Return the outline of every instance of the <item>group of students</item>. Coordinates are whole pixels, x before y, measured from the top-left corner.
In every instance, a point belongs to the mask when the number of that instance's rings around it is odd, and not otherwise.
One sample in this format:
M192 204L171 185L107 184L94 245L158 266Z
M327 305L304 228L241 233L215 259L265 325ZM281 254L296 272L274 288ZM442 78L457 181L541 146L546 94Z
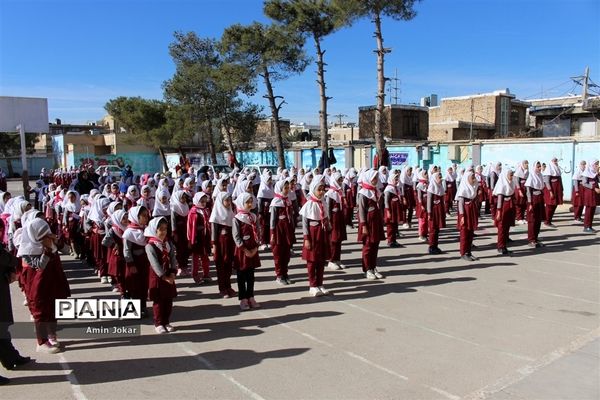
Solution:
M157 174L138 177L125 189L110 179L104 179L105 184L85 194L50 181L38 210L22 197L11 197L8 192L0 193L0 237L4 246L22 261L18 269L18 280L36 327L39 351L58 352L53 300L70 296L69 285L61 266L60 253L72 255L94 269L102 284L112 284L112 290L124 298L140 299L143 317L147 315L146 300L152 301L154 324L157 333L172 332L171 318L177 276L191 276L198 285L211 283L210 260L212 256L219 294L226 299L237 296L241 310L260 308L254 293L255 269L261 266L260 251L270 251L273 256L275 281L281 285L291 284L288 269L296 240L296 228L300 223L302 232L302 259L306 262L310 296L330 295L324 284L324 267L337 270L346 268L341 259L341 249L348 236L348 228L358 222L358 240L362 245L361 266L366 279L384 279L377 267L380 242L385 240L390 248L399 247L400 227L410 228L416 216L420 240L429 243L428 254L440 254L439 236L449 214L456 212L460 241L460 256L467 261L478 260L472 255L473 242L481 214L490 213L498 230L497 247L499 253L508 255L509 230L518 221L527 221L529 246L540 247L539 234L542 222L551 225L556 206L562 203L562 179L557 160L553 159L545 168L541 162L520 162L514 170L499 163L467 168L449 167L444 175L436 165L425 169L404 166L401 170L373 169L323 170L281 169L275 174L244 169L212 177L204 173L183 175L175 179ZM598 159L579 165L573 176L573 207L575 220L584 215L584 232L594 232L592 222L600 197ZM232 288L231 275L236 271L237 292Z

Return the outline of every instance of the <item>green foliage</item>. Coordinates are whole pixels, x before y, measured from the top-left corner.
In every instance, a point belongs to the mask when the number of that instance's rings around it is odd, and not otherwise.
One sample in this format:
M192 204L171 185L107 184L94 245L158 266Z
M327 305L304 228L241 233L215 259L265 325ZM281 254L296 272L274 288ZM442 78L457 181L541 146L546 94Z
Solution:
M0 153L3 157L16 156L21 156L20 139L20 135L16 132L0 132ZM26 146L26 150L28 154L33 153L34 145L39 141L40 137L38 134L30 133L26 133L25 136Z
M388 17L398 21L403 20L407 21L413 19L416 15L416 11L413 6L421 0L333 0L335 6L345 15L344 19L351 21L365 17L370 17L377 15Z

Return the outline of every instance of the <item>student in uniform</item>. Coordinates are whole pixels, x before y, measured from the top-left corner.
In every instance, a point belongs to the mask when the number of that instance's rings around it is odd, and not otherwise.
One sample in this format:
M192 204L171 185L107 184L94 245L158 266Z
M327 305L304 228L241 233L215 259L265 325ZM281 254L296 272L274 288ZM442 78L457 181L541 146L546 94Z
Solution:
M400 184L403 188L402 193L403 193L402 198L403 205L406 210L406 221L403 225L403 228L412 228L412 220L415 207L415 194L412 175L413 173L413 169L410 165L405 165L402 169L400 175Z
M490 204L490 211L491 215L495 218L496 212L496 208L497 200L493 193L495 188L495 186L499 179L500 175L502 171L502 164L503 163L499 162L489 164L488 171L486 178L486 184L488 192L486 198L486 199Z
M141 206L135 206L128 210L128 214L129 224L123 235L123 252L126 264L125 275L125 283L127 291L126 296L128 298L141 300L142 317L147 317L146 301L148 296L149 274L149 261L145 249L147 241L144 235L144 230L148 224L149 220L149 213L147 209Z
M324 199L328 213L327 216L331 227L330 236L330 245L331 247L328 268L332 270L338 270L347 268L341 262L341 249L343 241L347 240L346 223L346 199L342 187L344 178L341 173L338 171L332 174L329 180L330 184L329 189L326 193Z
M596 208L600 202L600 187L599 164L598 158L587 162L586 171L582 173L583 201L583 205L585 206L584 221L584 233L594 233L598 232L592 227Z
M64 230L63 234L66 242L70 245L71 253L76 259L80 259L83 240L80 229L80 218L79 214L81 209L80 197L78 193L72 190L68 191L63 203L63 224Z
M152 193L150 186L146 185L143 185L141 189L141 197L137 200L136 205L141 206L143 206L150 211L154 209L154 205L155 201L151 193Z
M516 186L515 193L516 222L521 225L526 224L525 217L526 217L527 201L525 183L528 177L529 173L529 165L528 160L524 160L521 162L519 162L514 173Z
M218 285L220 294L225 298L230 298L236 296L237 292L231 288L231 278L233 263L235 245L233 240L232 229L234 214L232 210L232 204L231 195L226 192L220 192L214 200L214 205L209 220L211 224L211 233L212 251L217 274Z
M173 236L173 240L176 250L176 255L178 266L177 276L187 276L190 274L188 269L189 249L187 235L188 216L190 212L186 192L182 190L176 190L170 198L171 210L171 227Z
M304 241L302 252L302 259L306 261L309 281L309 295L316 297L330 294L329 290L325 289L323 282L325 260L329 259L330 255L329 232L331 228L327 216L326 203L323 201L325 193L325 184L323 175L317 175L312 178L307 196L307 200L300 211L302 218L303 235Z
M392 248L400 247L400 245L397 241L399 223L404 221L402 205L401 204L403 196L400 188L399 175L396 173L391 173L388 179L388 183L383 192L384 200L384 221L386 228L386 233L387 245Z
M238 295L241 310L245 311L251 308L259 308L260 304L254 299L254 283L255 281L254 270L260 266L260 260L258 252L258 247L257 216L251 212L253 205L253 197L250 193L244 192L237 199L237 213L233 220L232 229L233 239L235 243L235 248L233 266L237 273ZM278 182L285 182L284 179Z
M525 183L525 189L527 204L528 243L530 247L542 247L543 245L538 238L542 221L544 217L544 198L543 194L544 182L541 170L541 163L537 160L533 165L533 170L529 172L529 175Z
M382 279L383 275L377 270L377 258L380 242L383 238L383 225L382 214L379 208L380 204L379 196L377 185L379 181L378 172L375 170L368 170L364 174L358 196L359 217L358 240L363 243L362 252L362 267L366 278L370 280L378 279Z
M446 227L446 217L444 201L445 195L445 188L442 179L441 173L437 172L431 176L427 191L427 208L428 230L429 254L440 254L443 252L438 248L439 238L439 230Z
M350 168L345 177L343 182L344 190L344 195L346 199L346 204L345 217L346 225L353 229L353 221L355 213L356 204L357 188L357 173L354 168Z
M457 175L455 171L452 167L449 167L444 177L445 193L445 197L444 201L445 205L445 211L447 215L450 215L451 211L453 211L453 204L457 189Z
M558 161L556 157L554 157L543 172L545 186L544 189L545 215L544 226L555 227L555 226L552 222L553 217L557 207L563 203L563 189L561 176L562 172L558 165Z
M149 274L149 284L148 297L153 303L153 314L155 329L157 333L162 334L177 330L170 323L173 306L173 299L177 294L175 282L175 276L177 272L177 264L174 246L169 242L167 237L169 224L166 218L162 217L156 217L150 221L149 225L144 229L144 235L147 239L148 243L145 247L145 251L150 265Z
M466 171L462 178L455 197L458 209L458 217L457 222L460 235L460 254L462 259L468 261L477 261L478 259L472 255L472 249L473 245L474 233L478 225L479 211L479 205L477 200L478 192L478 182L473 171Z
M290 181L286 180L280 180L275 184L274 193L274 197L270 204L270 241L274 262L276 279L276 283L283 285L287 285L292 283L288 275L288 268L290 260L295 225L292 205L289 199L290 189Z
M509 237L510 227L515 225L515 211L514 196L515 186L513 178L513 171L506 167L502 172L500 177L493 190L492 195L496 200L495 217L495 222L498 232L497 246L498 252L504 255L510 255L512 252L507 249L507 244L511 241Z
M423 169L418 172L418 180L415 187L416 201L416 215L418 219L418 228L419 240L423 242L427 242L428 230L427 201L427 192L429 184L427 169Z
M270 231L270 204L274 196L272 177L270 171L265 170L261 177L261 181L257 196L258 202L259 225L261 238L261 250L265 250L269 247Z
M488 192L486 183L487 177L483 175L483 167L479 164L475 169L475 177L478 182L478 193L477 200L479 208L479 212L481 215L481 205L485 204L484 213L489 215L490 211L490 206L489 201L487 197Z
M583 189L581 185L582 179L582 174L586 169L586 162L587 161L583 160L579 162L579 167L574 171L572 179L572 202L574 217L574 222L583 222L582 218L584 206L583 205Z
M125 274L125 262L123 248L123 235L129 222L127 211L120 209L114 212L110 218L110 226L106 232L106 237L111 238L106 240L108 249L108 273L114 280L114 287L113 291L120 293L122 298L126 295Z
M130 185L127 190L127 192L123 198L123 202L124 208L127 211L132 207L136 206L137 202L139 198L138 191L138 187L134 185Z
M211 236L210 225L209 219L210 215L207 207L209 196L203 192L199 192L194 195L193 201L193 205L188 215L187 226L187 238L188 242L191 247L192 259L192 277L196 283L208 283L212 281L209 275L209 260ZM202 273L200 273L200 265L202 268Z
M91 227L90 231L91 231L90 243L93 255L94 264L94 268L100 278L100 283L105 284L109 284L110 282L108 274L107 255L107 248L101 244L106 233L105 222L107 215L107 210L111 202L109 199L101 195L99 195L94 201L91 212L88 217L88 223Z

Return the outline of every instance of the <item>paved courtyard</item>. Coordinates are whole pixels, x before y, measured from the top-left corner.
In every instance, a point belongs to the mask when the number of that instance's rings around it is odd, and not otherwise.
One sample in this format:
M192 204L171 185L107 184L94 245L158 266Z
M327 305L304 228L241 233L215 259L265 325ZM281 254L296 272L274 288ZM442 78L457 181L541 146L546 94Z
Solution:
M400 249L381 248L379 266L386 279L367 282L360 270L360 246L356 241L356 230L351 231L342 255L347 271L325 271L325 285L335 293L332 297L309 298L305 267L298 255L293 258L290 276L297 283L282 288L274 283L272 256L261 252L262 267L257 272L256 295L263 308L241 313L236 299L220 299L216 285L196 286L189 277L177 281L179 291L172 318L179 331L166 335L155 335L150 318L143 321L141 336L120 338L64 339L65 351L56 355L36 354L34 339L14 339L15 346L24 354L36 358L36 362L19 371L0 371L13 382L0 390L4 399L157 399L161 398L250 399L600 399L600 235L584 235L581 224L573 225L567 206L561 208L556 219L557 229L542 229L541 238L547 247L533 250L527 246L526 227L518 226L511 231L513 256L498 256L495 249L496 232L488 217L482 221L474 253L481 261L471 263L459 259L454 217L441 235L442 256L427 256L427 245L418 241L415 229L404 230ZM74 298L115 298L114 294L77 261L65 256L63 264L70 280ZM13 306L17 321L30 321L17 286L13 285Z

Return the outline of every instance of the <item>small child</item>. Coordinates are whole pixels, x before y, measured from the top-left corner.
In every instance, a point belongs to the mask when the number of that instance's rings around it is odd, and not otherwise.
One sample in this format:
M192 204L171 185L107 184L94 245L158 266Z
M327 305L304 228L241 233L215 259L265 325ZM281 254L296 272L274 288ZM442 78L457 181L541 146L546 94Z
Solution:
M146 300L148 295L149 275L149 261L145 249L147 244L147 240L144 235L144 230L148 223L149 219L149 213L147 209L141 206L134 206L128 212L129 220L129 224L123 235L123 252L126 263L125 277L126 289L127 289L126 298L138 299L141 301L142 317L147 317Z
M124 232L127 228L128 222L128 213L124 210L120 209L115 211L112 215L110 219L111 226L107 230L106 236L111 238L108 253L108 272L110 276L114 278L115 289L112 291L116 291L121 294L121 297L124 297L127 291L125 281L125 262L123 250L123 236Z
M418 226L419 240L423 242L427 242L428 230L427 201L427 192L429 184L428 177L428 173L426 169L423 169L418 172L418 182L415 187L416 203L416 215L418 219Z
M445 211L447 215L450 215L451 211L453 211L453 205L454 199L456 195L457 189L457 175L455 170L451 166L447 170L446 176L444 177L445 191Z
M541 163L537 160L533 165L533 170L529 172L527 179L524 184L527 202L527 212L528 238L529 246L537 248L543 246L539 239L539 234L545 211L544 206L544 199L543 195L544 181L541 171Z
M254 280L255 282L254 270L260 266L260 259L258 253L258 235L256 229L257 218L251 211L253 207L253 196L246 192L237 197L237 213L233 221L232 228L233 238L236 246L233 267L237 271L238 297L240 301L240 308L244 311L253 308L259 308L260 304L255 301L254 294Z
M293 212L292 206L289 199L290 189L289 181L285 180L280 180L275 184L274 197L270 205L270 213L271 217L270 226L270 242L275 266L276 282L281 285L289 285L291 281L288 276L288 266L291 258L292 236L294 231Z
M132 207L136 206L137 202L138 198L139 200L138 190L137 186L133 185L130 185L127 190L127 194L123 197L123 201L124 209L127 211Z
M208 283L212 281L209 275L210 234L210 224L209 220L210 216L207 207L209 196L203 192L197 192L193 198L193 205L188 215L187 226L187 239L191 247L192 259L192 277L196 283L204 282ZM199 274L200 262L202 266L202 274Z
M217 277L220 294L225 298L230 298L238 294L231 287L231 278L235 246L232 234L232 227L234 216L233 212L231 208L232 204L231 195L226 192L220 192L217 196L209 220L211 224L211 233L212 251L217 272Z
M175 256L174 248L169 242L167 238L168 228L168 221L163 217L158 217L151 220L147 228L145 228L144 235L148 240L148 244L144 247L150 264L148 297L153 303L153 315L155 327L155 331L160 334L176 331L170 323L173 305L173 299L177 294L175 282L175 278L177 262Z
M141 196L137 201L136 205L141 206L143 206L149 210L153 210L154 208L155 199L151 196L151 190L150 186L146 185L144 185L141 189Z
M340 172L335 172L330 179L330 186L325 196L325 201L327 205L328 214L328 218L331 226L330 243L331 248L330 253L330 257L328 265L329 269L334 270L345 269L345 265L341 264L341 251L342 241L347 240L346 223L346 198L343 192L342 187L344 178Z
M441 173L437 172L432 175L427 192L427 210L428 222L429 244L429 254L441 254L442 252L438 246L440 229L445 228L446 226L446 208L444 204L445 192L445 188L442 181Z
M173 235L173 239L176 249L176 254L178 266L178 276L185 276L189 275L188 267L189 251L187 236L187 228L189 209L186 192L180 190L176 190L170 200L171 206L171 227Z
M478 191L477 179L472 171L467 171L462 178L455 197L458 207L458 220L457 222L460 235L460 254L462 259L468 261L477 261L477 258L473 256L471 252L474 236L474 232L478 225L479 209L479 205L477 201Z
M271 172L269 170L265 170L261 177L261 181L257 196L258 202L258 210L261 241L261 250L265 250L269 247L270 237L270 204L274 196Z
M507 249L507 243L510 241L509 236L510 227L515 225L515 211L514 198L515 184L513 178L513 171L506 167L502 172L500 177L491 194L496 198L496 206L495 223L498 230L497 251L503 255L510 255L512 252Z
M398 235L398 227L400 222L403 222L404 219L402 203L402 193L399 188L399 174L391 173L388 179L388 184L384 191L384 220L386 227L386 233L387 243L389 247L394 248L400 247L400 245L397 241Z

